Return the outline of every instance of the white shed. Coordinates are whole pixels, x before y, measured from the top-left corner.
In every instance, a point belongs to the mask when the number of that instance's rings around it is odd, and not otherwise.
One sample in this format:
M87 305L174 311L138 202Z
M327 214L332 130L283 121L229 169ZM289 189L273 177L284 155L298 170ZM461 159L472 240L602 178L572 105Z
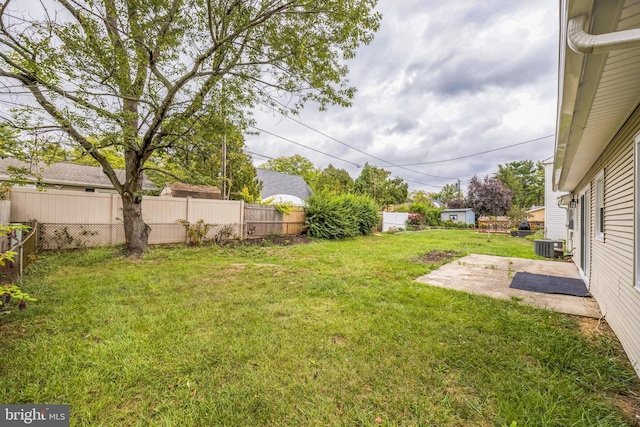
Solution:
M446 209L441 212L441 221L451 221L457 223L475 224L475 215L474 211L470 208L462 208L458 209Z
M569 193L553 191L553 168L554 158L553 156L543 161L545 176L545 212L544 216L545 226L545 238L554 240L567 239L567 210L558 206L558 198Z

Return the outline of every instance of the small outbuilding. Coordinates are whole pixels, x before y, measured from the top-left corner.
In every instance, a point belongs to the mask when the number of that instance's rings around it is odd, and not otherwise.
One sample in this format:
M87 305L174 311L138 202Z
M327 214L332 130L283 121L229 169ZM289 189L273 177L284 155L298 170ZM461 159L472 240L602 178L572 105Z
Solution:
M457 209L446 209L441 212L441 221L451 221L457 223L475 224L475 215L474 211L470 208L461 208Z
M544 222L545 218L545 206L532 206L532 208L526 211L527 218L527 221L540 222Z
M182 198L190 197L196 199L221 199L221 191L217 186L194 185L176 182L165 186L161 191L160 196L167 197L184 197Z

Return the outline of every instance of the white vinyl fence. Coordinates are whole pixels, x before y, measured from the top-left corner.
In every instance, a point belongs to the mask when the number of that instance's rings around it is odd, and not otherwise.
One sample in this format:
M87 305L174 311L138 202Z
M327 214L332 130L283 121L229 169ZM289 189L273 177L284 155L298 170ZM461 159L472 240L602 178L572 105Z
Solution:
M406 227L406 222L410 213L402 212L383 212L383 220L382 231L388 231L391 227L398 229L400 228L405 229Z
M122 202L120 196L116 194L88 193L53 190L41 192L34 189L22 188L14 188L11 193L11 212L10 217L12 222L26 222L37 220L42 226L41 244L44 249L93 246L124 243L125 239L122 218ZM143 219L151 228L149 244L186 242L186 229L177 221L185 220L193 224L200 220L208 224L216 224L209 232L208 238L213 238L224 226L232 226L234 235L239 237L243 236L244 208L244 201L234 201L144 196L142 204Z

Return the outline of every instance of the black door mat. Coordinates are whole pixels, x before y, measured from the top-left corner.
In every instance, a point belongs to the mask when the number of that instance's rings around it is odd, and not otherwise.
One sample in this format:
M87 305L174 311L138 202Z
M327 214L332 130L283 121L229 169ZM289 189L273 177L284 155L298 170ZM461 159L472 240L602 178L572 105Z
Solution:
M528 273L522 272L517 272L514 277L511 283L510 288L542 293L556 294L560 294L583 297L591 297L583 280L579 279L561 277Z

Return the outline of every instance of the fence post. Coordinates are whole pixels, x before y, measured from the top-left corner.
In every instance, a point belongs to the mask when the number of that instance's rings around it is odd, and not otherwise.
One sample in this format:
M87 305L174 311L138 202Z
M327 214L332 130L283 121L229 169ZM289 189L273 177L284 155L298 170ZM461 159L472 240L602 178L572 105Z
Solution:
M24 264L23 255L24 251L23 249L23 245L20 245L18 249L19 259L19 272L18 283L22 283L23 267L23 262Z
M111 212L109 224L110 230L110 240L112 245L116 244L116 239L117 233L115 229L115 225L117 222L116 218L117 218L118 197L117 193L111 195Z
M186 211L185 220L189 223L193 222L192 221L190 218L190 215L193 209L192 204L192 199L191 197L187 197L186 200Z
M244 235L246 226L245 221L245 201L241 199L240 204L240 216L239 214L240 220L240 225L239 229L240 233L239 239L244 241Z

